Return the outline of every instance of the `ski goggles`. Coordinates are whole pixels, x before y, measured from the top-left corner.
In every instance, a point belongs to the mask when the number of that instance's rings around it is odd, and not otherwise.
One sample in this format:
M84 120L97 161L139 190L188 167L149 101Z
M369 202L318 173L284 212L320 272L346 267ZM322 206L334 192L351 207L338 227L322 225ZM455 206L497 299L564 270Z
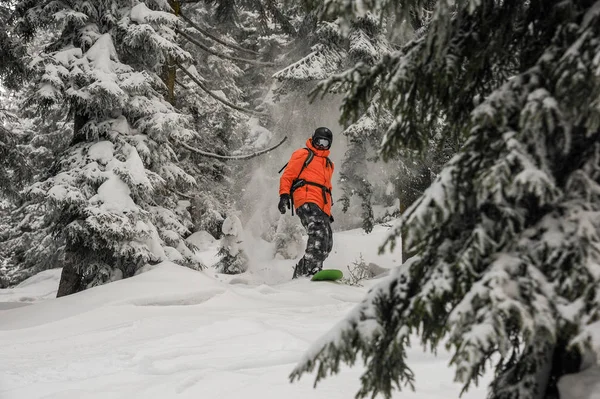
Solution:
M316 148L323 149L329 149L330 147L330 140L329 140L325 138L315 138L317 139L313 139L313 144Z

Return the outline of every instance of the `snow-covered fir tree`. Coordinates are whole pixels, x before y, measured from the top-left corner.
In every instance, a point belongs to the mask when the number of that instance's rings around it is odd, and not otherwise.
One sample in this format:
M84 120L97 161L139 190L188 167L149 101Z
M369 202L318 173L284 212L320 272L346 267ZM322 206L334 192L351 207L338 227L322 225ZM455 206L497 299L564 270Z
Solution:
M268 122L268 115L260 112L260 102L266 91L273 66L271 60L277 53L272 44L277 41L279 29L269 24L264 28L258 19L265 21L279 9L275 2L268 2L272 7L264 6L261 1L241 4L229 1L215 1L206 3L182 4L180 14L185 23L180 33L181 44L192 56L192 61L181 66L178 76L178 105L194 117L194 125L199 134L190 143L194 148L224 156L253 152L264 147L274 134L264 137L254 133L267 130L259 125ZM183 151L180 159L183 166L198 182L197 188L187 193L192 199L192 216L196 230L206 230L215 236L219 235L226 214L234 208L239 196L239 187L233 187L234 182L247 180L252 170L246 161L236 162L229 159L209 158L193 151ZM284 21L282 14L276 14Z
M68 149L54 164L50 177L27 188L28 195L45 203L55 232L65 241L64 266L59 295L64 295L117 278L131 276L145 264L167 259L193 267L202 266L184 240L191 226L189 213L174 193L195 183L194 179L177 165L174 142L184 142L194 136L189 117L178 112L165 99L165 85L161 79L162 68L173 60L183 62L191 57L175 43L173 29L178 22L167 2L161 0L145 2L99 0L71 3L19 1L16 6L19 16L17 29L26 39L38 29L57 23L61 30L60 37L31 62L35 79L28 91L26 106L44 117L38 129L66 118L73 121L73 130L59 130L70 142Z
M222 225L222 234L218 256L221 258L215 266L218 272L228 274L237 274L245 272L248 268L248 257L244 249L244 232L242 224L239 218L234 215L229 215L224 221Z
M10 89L18 89L26 80L26 66L24 58L26 53L26 48L18 36L12 34L10 27L13 21L13 13L14 1L10 0L0 0L0 58L2 61L0 64L0 81L1 85Z
M20 95L13 91L6 91L0 98L0 137L0 198L5 198L5 206L0 208L0 259L4 259L4 266L0 272L0 278L8 285L16 284L36 273L54 267L62 262L62 239L54 239L52 221L47 217L47 209L44 203L35 201L23 194L22 189L33 182L46 177L55 157L68 146L68 137L73 125L66 123L46 124L49 129L36 129L37 122L44 118L30 115L18 109L18 105L22 100Z
M468 389L490 365L494 376L488 391L491 398L536 398L557 397L557 381L562 375L579 370L581 352L587 348L587 328L600 317L600 257L597 250L600 240L600 112L597 106L600 96L600 3L596 1L552 1L502 2L484 1L437 1L428 28L409 43L372 66L360 64L326 83L321 89L349 84L343 114L349 116L372 101L375 87L395 119L384 136L383 154L391 158L402 148L420 151L432 140L438 115L444 118L446 134L467 139L427 191L404 214L388 241L392 249L398 234L414 256L368 293L367 298L314 347L292 374L293 378L316 368L318 380L338 370L341 362L352 364L360 357L366 365L358 397L380 394L390 398L392 390L411 385L414 377L405 359L411 336L417 332L423 345L434 350L443 341L455 352L450 363L456 368L456 378ZM361 1L361 5L374 12L395 11L399 21L420 10L421 1L394 2L385 0ZM328 2L321 11L350 21L365 10L355 2L340 0Z

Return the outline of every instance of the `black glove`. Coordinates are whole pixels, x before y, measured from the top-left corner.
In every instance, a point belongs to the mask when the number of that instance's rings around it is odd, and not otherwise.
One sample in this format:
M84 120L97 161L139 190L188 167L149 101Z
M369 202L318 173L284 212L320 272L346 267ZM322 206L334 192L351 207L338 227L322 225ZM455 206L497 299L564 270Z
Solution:
M330 216L329 217L330 223L333 223L334 221L334 219L332 215Z
M288 194L282 194L279 201L278 208L281 214L285 214L286 212L286 205L289 210L291 208L291 204L290 195Z

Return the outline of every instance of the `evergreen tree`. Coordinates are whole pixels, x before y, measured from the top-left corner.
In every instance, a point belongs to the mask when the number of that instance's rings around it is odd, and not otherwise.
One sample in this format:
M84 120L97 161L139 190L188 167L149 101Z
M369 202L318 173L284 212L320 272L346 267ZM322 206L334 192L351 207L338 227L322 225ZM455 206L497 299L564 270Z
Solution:
M165 85L161 79L162 68L171 60L183 62L191 57L174 42L173 28L178 22L166 1L136 2L121 0L98 0L72 3L22 0L15 5L20 17L15 30L28 39L39 29L58 23L61 30L60 36L32 63L35 81L28 91L26 107L44 117L37 129L42 130L66 117L73 121L73 130L57 130L68 138L69 147L55 163L48 178L26 189L30 196L46 204L53 230L64 243L64 268L58 295L64 295L117 278L131 276L144 264L168 259L193 267L199 267L200 263L184 241L191 225L189 213L173 193L195 183L194 179L177 165L173 141L184 142L194 136L189 117L179 113L164 99Z
M199 135L189 143L197 148L221 155L226 155L239 146L243 128L247 117L244 113L229 107L203 91L187 76L180 73L181 81L186 88L177 95L180 107L194 117L194 126ZM227 212L231 210L231 190L232 178L231 161L205 157L190 151L184 151L180 160L185 168L198 182L197 188L186 192L192 199L192 215L195 230L204 230L216 237L220 236L221 227ZM190 52L194 61L192 66L186 66L199 81L203 82L212 93L238 104L243 91L234 79L244 73L234 62L208 53L193 43L183 39L183 47ZM202 4L196 4L189 8L184 7L181 12L192 22L219 35L223 29L219 24L229 25L229 21L223 21L225 15ZM185 33L208 48L219 52L228 53L229 48L223 46L189 26Z
M292 375L292 379L317 367L317 380L339 370L340 362L353 364L360 355L366 365L358 397L380 393L389 398L393 389L412 385L413 376L405 357L412 333L419 333L423 345L434 350L445 339L454 353L451 363L456 369L456 377L467 389L493 364L490 398L541 398L557 396L556 385L560 376L578 370L580 354L588 344L586 328L600 318L599 276L600 182L600 75L600 2L587 0L477 1L439 1L435 4L430 23L421 35L372 66L358 65L322 85L323 90L346 83L351 88L344 103L343 118L352 118L378 94L395 118L384 136L382 151L389 158L403 148L421 152L434 137L439 116L445 118L444 134L465 142L425 193L406 211L387 242L392 250L398 234L414 256L394 271L390 277L371 290L366 299L314 347ZM375 13L393 9L399 21L419 11L423 1L366 0L360 4ZM356 1L331 0L321 10L351 21L358 12Z
M0 148L0 198L6 198L5 206L0 207L0 259L4 259L4 266L0 271L0 278L5 286L16 284L38 272L61 265L63 258L63 240L53 238L51 221L47 217L47 208L43 202L34 201L21 191L26 186L46 176L57 154L63 151L68 145L68 138L72 125L63 123L49 124L52 128L40 130L34 129L44 117L32 117L18 108L22 101L21 94L8 90L5 95L0 95L0 107L5 111L0 113L4 116L0 130L1 141ZM37 47L37 42L32 47Z
M14 0L0 0L0 58L2 61L0 64L0 81L4 87L11 89L18 89L24 82L26 78L26 67L24 61L26 50L23 44L10 28L13 21L13 14Z
M228 1L213 1L181 7L181 12L186 28L181 31L183 46L192 56L192 63L181 66L187 70L179 72L178 77L184 89L178 91L178 105L187 112L194 116L195 127L199 134L191 143L193 147L223 156L251 152L264 145L266 139L253 133L264 130L260 125L269 122L267 114L259 112L260 102L268 88L272 64L269 60L276 55L272 43L278 36L271 30L262 28L257 19L268 18L268 12L260 1L236 3ZM216 237L220 234L225 215L233 209L240 196L233 186L235 181L247 181L252 168L248 168L248 163L216 158L207 158L203 155L192 151L184 151L180 159L184 167L198 182L197 188L186 193L192 198L192 213L195 229L208 231Z
M242 224L239 218L234 215L229 215L224 221L222 228L223 235L221 239L221 245L217 254L221 258L215 266L218 272L228 274L237 274L245 272L248 268L248 257L245 252L243 247L244 239L244 233Z

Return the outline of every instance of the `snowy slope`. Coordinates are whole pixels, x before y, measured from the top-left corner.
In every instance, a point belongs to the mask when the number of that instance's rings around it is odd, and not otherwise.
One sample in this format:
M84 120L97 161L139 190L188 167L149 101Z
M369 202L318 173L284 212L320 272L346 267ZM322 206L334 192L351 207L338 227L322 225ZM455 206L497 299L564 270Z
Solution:
M347 369L323 382L314 391L312 378L304 378L298 383L290 384L287 377L310 343L325 332L364 296L367 287L352 287L340 284L290 280L293 261L259 261L248 274L234 278L209 272L196 272L167 262L130 279L115 282L64 298L50 299L20 308L0 311L0 399L61 398L207 398L211 399L256 398L328 398L352 398L358 389L361 366ZM417 377L417 392L398 393L393 397L420 399L457 398L461 387L453 382L453 370L447 367L449 356L443 352L436 358L416 347L409 353L409 360ZM336 250L329 262L342 268L362 253L365 260L389 267L393 264L393 256L376 257L378 244L387 230L380 226L375 233L367 236L355 231L335 234ZM485 385L471 390L464 398L484 398ZM268 258L268 248L255 243L254 250ZM202 254L205 260L214 259L215 247ZM36 283L31 283L28 295L35 298ZM48 290L43 279L39 283L40 293ZM20 287L12 291L12 298L18 301Z
M31 303L55 297L60 279L61 269L54 269L41 272L27 279L14 288L8 289L0 289L0 310L27 305Z

